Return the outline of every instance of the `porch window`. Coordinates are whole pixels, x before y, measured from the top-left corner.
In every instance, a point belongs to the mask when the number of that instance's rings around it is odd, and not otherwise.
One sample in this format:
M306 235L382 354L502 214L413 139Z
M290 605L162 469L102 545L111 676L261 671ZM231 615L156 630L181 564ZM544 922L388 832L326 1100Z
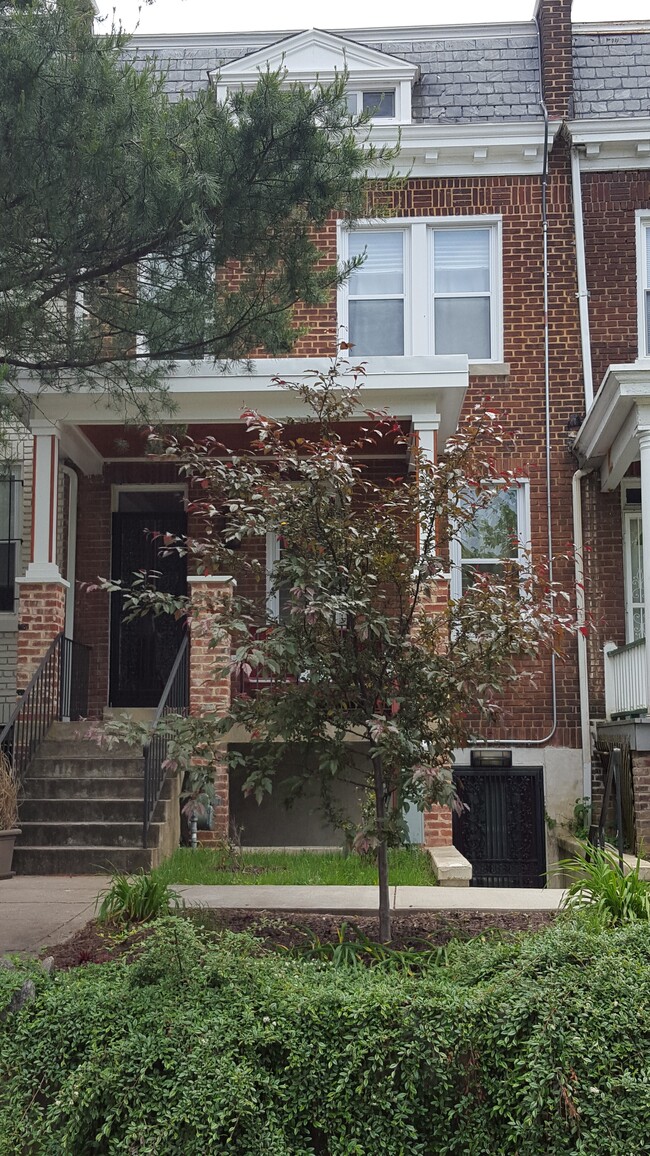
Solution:
M269 617L280 623L285 623L289 620L290 608L289 585L285 583L276 584L275 577L275 571L282 553L282 538L275 532L269 531L266 537L266 598L267 610Z
M22 482L15 468L10 466L0 467L0 613L13 613L15 608L15 580L19 563L20 537L20 496L22 492Z
M529 521L528 482L522 481L518 486L502 490L496 490L488 505L477 512L471 523L466 524L451 545L451 598L459 598L468 589L477 573L490 573L497 577L503 572L503 562L517 560L523 565L529 544Z
M633 642L645 637L644 576L643 569L643 541L640 482L638 478L631 481L624 481L622 485L623 516L624 570L625 605L626 642Z

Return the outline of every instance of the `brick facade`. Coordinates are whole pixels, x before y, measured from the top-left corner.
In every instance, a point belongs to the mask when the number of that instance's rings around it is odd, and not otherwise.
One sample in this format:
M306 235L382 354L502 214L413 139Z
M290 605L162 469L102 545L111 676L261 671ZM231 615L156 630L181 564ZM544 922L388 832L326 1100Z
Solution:
M19 693L24 691L51 643L64 628L65 620L65 606L67 583L62 582L36 583L21 582L20 593L20 619L18 635L16 675Z
M190 713L195 716L224 714L229 710L231 699L231 680L229 671L230 639L225 633L215 646L211 628L212 618L220 602L231 597L233 584L230 578L196 578L189 578L193 610L191 618L190 683ZM214 760L214 784L217 797L214 812L213 839L222 842L228 839L230 818L228 769L224 755Z
M428 37L393 29L390 41L373 29L358 41L419 65L420 75L412 90L413 126L442 132L440 145L406 169L428 173L388 185L376 179L367 187L367 213L407 219L501 219L503 366L471 368L464 413L486 398L515 436L503 451L503 463L529 483L532 556L556 555L554 578L570 595L574 588L572 478L577 466L573 439L585 413L571 160L571 119L577 114L607 120L650 116L645 62L650 60L650 28L612 34L571 27L571 0L538 0L534 21L511 30L476 28L449 39L432 28ZM636 211L650 206L650 168L642 141L632 162L595 165L580 144L587 283L594 387L598 385L609 365L634 363L639 353L638 326ZM111 571L112 486L157 485L178 481L173 465L129 458L118 442L108 449L102 475L79 475L76 616L76 638L91 646L90 712L98 716L109 700L110 607L107 595L86 588ZM621 505L619 492L603 493L597 470L581 481L587 611L589 616L588 665L591 717L604 715L603 643L625 641ZM582 758L576 645L570 638L554 669L556 698L553 702L551 657L540 654L533 683L523 678L503 697L498 723L480 726L480 738L519 750L521 765L539 763L550 746ZM543 130L542 95L551 123L547 176L548 314L544 312L543 168L539 145L535 166L498 169L501 141L493 148L488 132L503 121L504 137L517 123ZM167 81L172 91L204 88L206 73L246 54L250 47L232 34L178 49ZM340 338L336 293L317 308L296 307L294 321L299 334L292 355L299 378L304 358L332 358ZM215 654L195 630L192 640L192 709L199 711L227 702L230 686L214 680ZM442 157L452 126L484 128L489 164L463 164ZM23 587L23 618L31 629L20 635L22 672L47 632L35 593ZM425 840L430 846L451 842L451 813L439 807L425 816ZM337 262L337 221L333 215L315 237L325 265ZM264 598L264 541L241 545L261 562L259 582L250 579L240 593L255 600ZM223 767L217 769L223 805L217 816L218 836L227 834L227 779ZM216 402L213 435L227 442L230 428L220 423ZM550 438L550 494L547 483L547 401ZM398 390L386 396L388 406L399 410ZM545 378L545 321L548 325L548 383ZM62 486L60 526L65 530L66 504ZM194 597L205 597L208 589L191 582ZM638 769L642 800L645 762ZM58 623L61 613L60 592L53 617ZM374 463L373 471L386 474L386 463ZM223 274L236 281L234 265ZM250 352L264 364L263 350Z

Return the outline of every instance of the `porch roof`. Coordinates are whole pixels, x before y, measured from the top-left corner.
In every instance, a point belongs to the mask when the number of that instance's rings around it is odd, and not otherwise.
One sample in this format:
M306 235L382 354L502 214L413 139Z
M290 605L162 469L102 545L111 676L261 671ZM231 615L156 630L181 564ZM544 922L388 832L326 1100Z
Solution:
M325 359L261 359L229 366L224 371L210 362L179 362L169 376L168 385L175 412L161 422L202 426L239 422L243 409L254 408L272 417L300 417L305 411L300 399L277 384L276 379L295 381L309 380L315 371L327 370L330 363ZM464 355L439 357L386 357L365 359L360 419L366 410L388 410L393 416L437 431L439 450L457 427L469 379L468 358ZM135 408L127 402L121 410L90 390L67 393L37 390L35 382L30 391L39 395L31 428L37 433L49 424L60 431L62 451L86 473L100 473L104 459L101 451L105 439L92 436L88 427L141 423Z
M600 469L601 488L609 492L617 488L632 462L639 458L639 434L650 430L650 359L643 359L633 363L609 366L600 387L576 437L574 448L581 466L588 469Z

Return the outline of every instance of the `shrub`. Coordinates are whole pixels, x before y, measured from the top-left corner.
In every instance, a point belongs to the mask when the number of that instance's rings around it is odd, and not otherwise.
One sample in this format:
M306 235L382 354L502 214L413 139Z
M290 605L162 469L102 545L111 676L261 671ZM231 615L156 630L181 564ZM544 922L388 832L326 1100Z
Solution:
M512 941L451 945L445 965L430 968L417 977L380 968L335 968L332 964L258 955L253 939L227 934L214 939L184 920L167 918L157 926L139 959L71 971L39 982L34 999L0 1026L0 1152L78 1156L82 1153L259 1156L365 1156L381 1152L383 1156L627 1156L648 1151L650 1000L650 926L640 923L598 934L569 923Z
M649 921L650 917L650 883L640 878L640 862L638 859L635 868L625 874L621 872L617 853L583 844L582 853L571 859L562 861L558 866L567 874L575 877L568 888L562 904L563 909L574 913L589 909L589 913L602 927L617 926L637 920Z
M177 909L181 906L181 899L178 893L169 887L165 881L153 875L142 872L131 876L117 872L112 877L111 884L97 901L99 908L97 918L100 923L119 923L142 922L158 918L169 911L170 906Z

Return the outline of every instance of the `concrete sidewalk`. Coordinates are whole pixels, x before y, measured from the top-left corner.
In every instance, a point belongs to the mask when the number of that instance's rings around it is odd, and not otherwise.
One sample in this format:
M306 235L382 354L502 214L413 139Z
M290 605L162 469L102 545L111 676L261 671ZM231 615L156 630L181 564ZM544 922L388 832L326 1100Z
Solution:
M0 883L0 955L19 952L36 955L42 947L64 941L93 917L96 897L107 887L107 878L94 876L20 876ZM377 912L377 891L376 887L332 886L328 887L235 885L219 886L177 886L187 905L193 907L259 909L286 911L330 912L350 915ZM552 911L558 908L564 892L558 889L508 889L456 887L392 887L391 892L392 911L481 910Z

